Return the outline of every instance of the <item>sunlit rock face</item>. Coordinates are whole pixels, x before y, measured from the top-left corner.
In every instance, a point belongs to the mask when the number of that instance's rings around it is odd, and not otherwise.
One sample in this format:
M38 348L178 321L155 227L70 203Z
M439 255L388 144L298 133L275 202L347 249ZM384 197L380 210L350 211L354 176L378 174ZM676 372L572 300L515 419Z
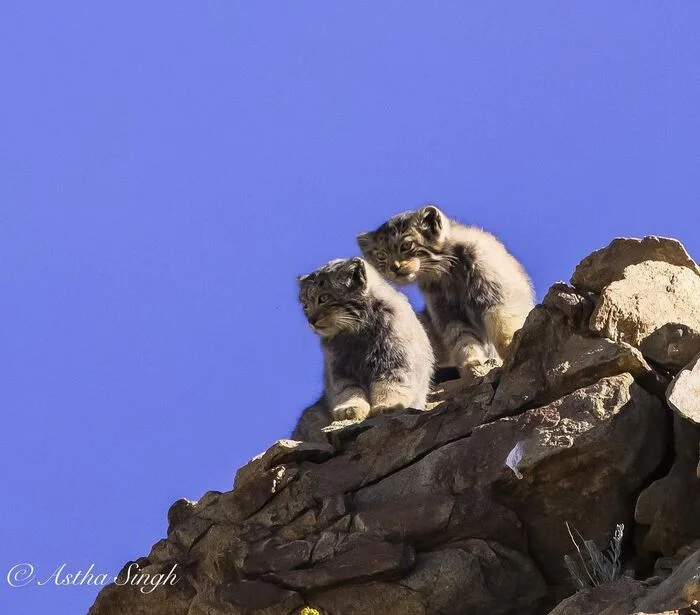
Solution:
M238 471L231 492L208 492L198 502L178 501L170 508L168 535L137 561L140 572L157 580L176 567L177 583L164 583L145 593L139 584L121 583L103 588L89 615L390 615L579 614L684 613L700 595L700 480L697 475L700 434L700 270L677 240L651 237L642 239L618 239L581 261L569 284L556 283L529 316L503 366L471 381L453 380L436 386L428 411L407 410L362 421L330 425L317 442L279 441ZM625 526L619 579L578 593L564 564L564 555L577 556L570 531L604 549L620 522Z

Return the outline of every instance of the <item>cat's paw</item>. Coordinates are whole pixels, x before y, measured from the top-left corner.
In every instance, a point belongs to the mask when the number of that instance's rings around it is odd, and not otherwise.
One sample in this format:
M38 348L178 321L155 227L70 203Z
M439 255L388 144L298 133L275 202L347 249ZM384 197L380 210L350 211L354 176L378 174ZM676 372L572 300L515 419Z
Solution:
M487 359L478 361L469 361L460 367L460 374L462 378L468 378L475 379L484 377L493 369L502 365L502 362L498 359L489 358L491 359Z
M353 405L342 405L332 409L331 413L334 421L351 420L364 420L369 414L370 409L368 404L363 405L361 404L355 404Z
M369 416L372 417L400 410L403 410L409 407L408 403L400 401L394 401L377 405L372 407L369 413Z

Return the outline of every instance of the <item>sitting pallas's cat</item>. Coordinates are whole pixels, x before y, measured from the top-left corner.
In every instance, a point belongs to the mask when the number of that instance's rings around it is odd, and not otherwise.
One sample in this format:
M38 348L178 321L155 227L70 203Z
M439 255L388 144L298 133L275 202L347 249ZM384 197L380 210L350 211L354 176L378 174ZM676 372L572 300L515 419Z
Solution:
M372 266L361 258L334 260L308 275L299 277L299 299L311 328L320 336L324 359L324 393L321 399L303 413L292 436L296 440L317 440L321 436L320 429L335 420L362 419L393 409L425 407L433 366L432 347L425 332L407 299L384 280Z
M426 310L420 317L431 336L439 364L457 366L463 373L482 374L485 365L505 359L514 334L523 324L534 303L532 283L522 266L495 236L479 228L462 225L450 219L435 206L427 206L419 210L400 214L388 220L376 230L358 235L358 242L363 254L386 278L399 284L417 283L425 300Z

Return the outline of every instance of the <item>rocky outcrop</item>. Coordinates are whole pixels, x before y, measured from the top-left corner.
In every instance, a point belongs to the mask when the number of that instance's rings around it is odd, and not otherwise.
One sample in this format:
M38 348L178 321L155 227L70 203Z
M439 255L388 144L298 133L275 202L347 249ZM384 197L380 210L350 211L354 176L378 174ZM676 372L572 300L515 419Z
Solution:
M136 560L142 574L165 574L176 565L177 581L144 594L138 585L110 585L100 593L90 615L291 615L354 615L585 614L682 613L698 598L700 535L699 426L697 422L697 388L700 336L700 270L677 241L654 237L641 240L618 239L581 262L569 284L555 284L527 319L505 364L477 381L446 381L435 390L429 412L408 410L355 423L334 424L326 430L327 442L314 443L282 440L238 471L231 492L208 492L197 502L180 500L170 508L168 536L154 545L147 557ZM576 594L562 558L576 553L568 527L603 547L621 522L626 526L621 579Z

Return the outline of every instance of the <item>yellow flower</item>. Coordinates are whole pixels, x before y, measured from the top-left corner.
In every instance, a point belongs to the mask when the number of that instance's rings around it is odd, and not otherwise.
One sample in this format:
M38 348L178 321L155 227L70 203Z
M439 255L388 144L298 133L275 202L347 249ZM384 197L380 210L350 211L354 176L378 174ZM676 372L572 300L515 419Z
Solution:
M308 607L305 607L301 610L300 615L321 615L321 614L317 609L313 608L306 606Z

